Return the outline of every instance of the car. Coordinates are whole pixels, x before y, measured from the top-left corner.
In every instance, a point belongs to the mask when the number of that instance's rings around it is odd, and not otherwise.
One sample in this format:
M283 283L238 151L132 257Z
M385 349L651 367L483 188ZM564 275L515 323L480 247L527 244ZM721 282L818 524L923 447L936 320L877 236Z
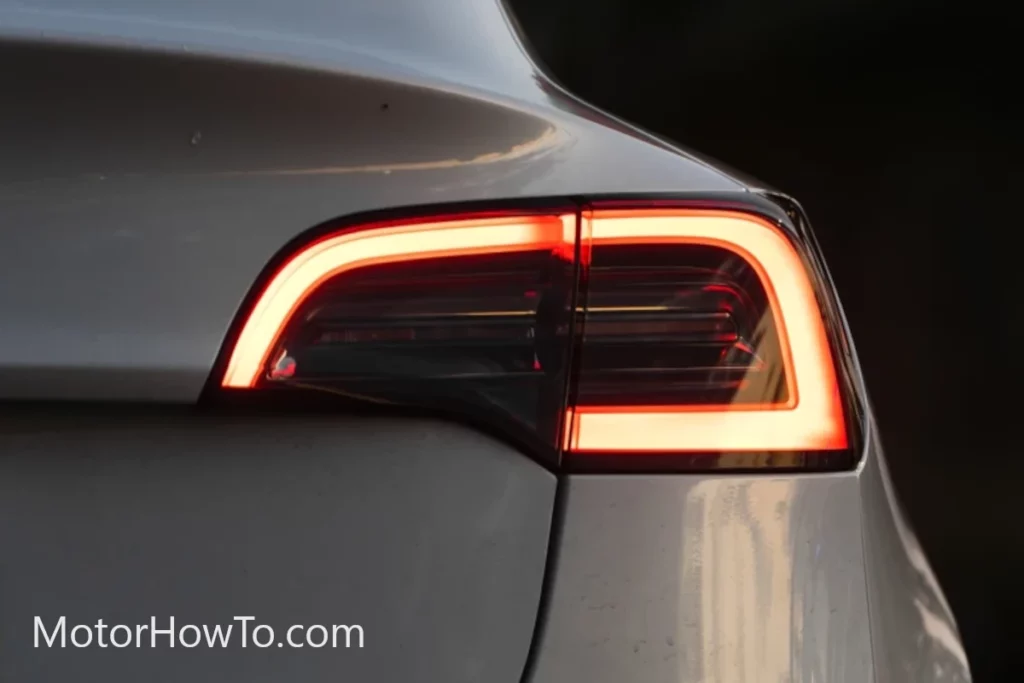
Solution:
M0 401L0 679L12 681L420 681L444 683L721 683L798 681L957 682L971 679L954 618L896 498L848 325L806 215L795 199L591 107L559 86L536 61L500 0L194 1L0 0Z

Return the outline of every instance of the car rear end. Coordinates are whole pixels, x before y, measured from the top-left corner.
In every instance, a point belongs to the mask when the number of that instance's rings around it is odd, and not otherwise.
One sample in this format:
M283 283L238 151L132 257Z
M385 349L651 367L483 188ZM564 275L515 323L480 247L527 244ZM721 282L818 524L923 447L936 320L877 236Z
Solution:
M346 678L440 681L962 681L970 678L952 616L894 497L847 326L805 216L793 200L647 135L577 101L537 70L499 2L386 0L237 7L228 2L127 5L38 0L0 5L3 155L0 159L0 534L0 676L3 680L312 681Z

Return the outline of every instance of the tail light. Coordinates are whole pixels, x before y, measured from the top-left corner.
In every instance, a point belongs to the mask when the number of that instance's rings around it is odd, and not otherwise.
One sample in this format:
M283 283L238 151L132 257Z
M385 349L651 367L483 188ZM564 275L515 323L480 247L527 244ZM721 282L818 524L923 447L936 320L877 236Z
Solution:
M220 385L226 389L316 391L344 400L438 409L514 430L574 467L731 467L833 465L848 454L849 442L843 396L815 288L795 240L768 220L748 213L673 208L591 209L582 212L468 216L364 225L333 232L291 254L268 280L240 329Z

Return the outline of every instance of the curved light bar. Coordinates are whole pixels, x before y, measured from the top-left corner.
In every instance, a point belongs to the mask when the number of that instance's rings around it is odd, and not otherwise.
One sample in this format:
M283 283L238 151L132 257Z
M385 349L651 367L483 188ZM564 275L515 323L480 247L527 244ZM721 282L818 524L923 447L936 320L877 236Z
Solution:
M571 260L576 230L576 217L572 215L535 215L432 221L355 230L331 236L312 243L291 257L269 281L249 315L234 346L221 385L228 388L253 388L266 368L270 353L292 315L307 297L324 281L345 271L386 263L455 256L554 249L564 251Z
M576 452L707 452L840 450L848 445L842 402L828 340L812 284L803 263L791 242L773 224L751 215L736 212L656 209L594 211L584 216L583 235L588 235L594 248L612 245L661 244L699 244L728 249L745 259L760 277L776 320L791 399L782 404L742 405L575 406L566 413L565 449Z
M728 249L745 259L760 278L776 322L789 392L787 402L775 404L572 406L565 415L564 448L575 453L656 453L842 450L848 445L842 400L826 331L808 273L793 244L778 228L764 219L738 212L661 208L597 210L583 214L583 257L588 259L591 247L646 244L697 244ZM267 368L269 357L295 310L327 279L353 269L394 262L489 253L558 250L570 259L575 247L576 218L573 214L489 217L382 224L332 235L305 246L282 265L259 295L234 345L221 385L228 388L255 388Z

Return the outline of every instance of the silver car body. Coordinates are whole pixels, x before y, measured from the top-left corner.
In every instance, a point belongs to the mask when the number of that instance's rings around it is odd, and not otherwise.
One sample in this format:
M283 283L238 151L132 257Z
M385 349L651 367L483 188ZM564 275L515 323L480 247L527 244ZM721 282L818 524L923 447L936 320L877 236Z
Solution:
M858 469L828 474L556 476L507 445L462 426L439 422L316 416L253 420L176 411L199 400L239 306L270 259L301 232L332 219L385 208L482 200L617 194L770 192L752 180L643 133L574 99L538 69L498 0L0 0L0 400L0 606L0 680L294 681L351 680L523 683L957 682L971 679L952 614L898 505L869 410ZM222 622L243 613L288 623L360 621L369 644L360 652L46 651L31 648L31 620L38 614L140 621L163 614L194 622Z

